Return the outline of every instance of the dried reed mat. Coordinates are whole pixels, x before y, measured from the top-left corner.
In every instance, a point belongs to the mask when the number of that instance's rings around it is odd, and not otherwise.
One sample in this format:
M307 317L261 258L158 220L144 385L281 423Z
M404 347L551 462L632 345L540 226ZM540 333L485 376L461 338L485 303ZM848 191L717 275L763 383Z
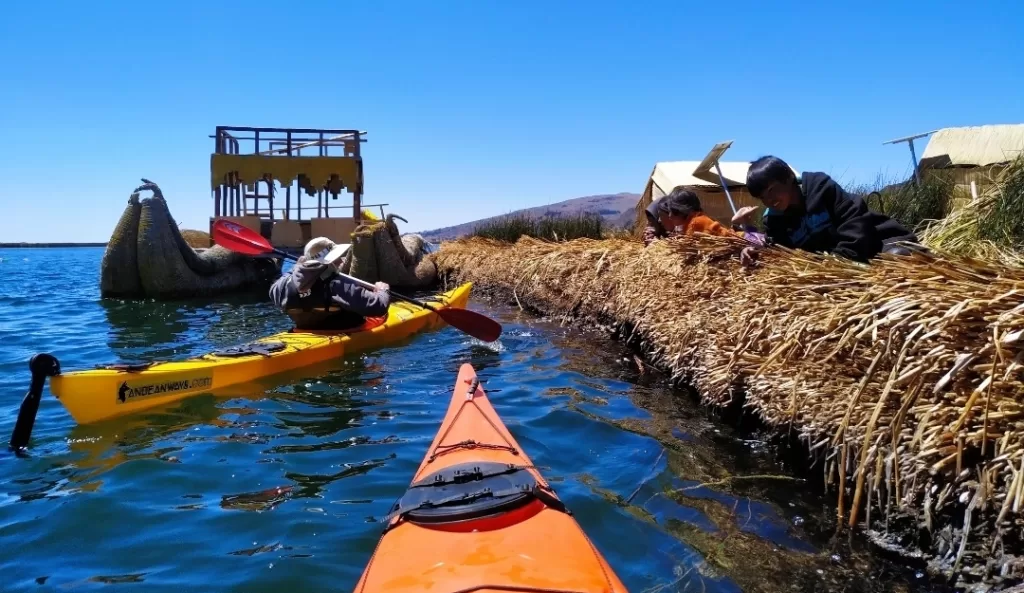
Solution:
M1024 498L1024 270L998 267L981 261L940 256L886 257L867 266L834 257L776 248L762 252L759 265L750 271L739 265L738 254L744 243L739 239L699 236L656 242L646 249L637 240L578 240L554 244L524 237L513 245L475 238L446 243L433 255L442 277L507 290L515 300L554 314L608 319L634 327L652 360L698 388L707 403L727 404L738 385L746 390L746 404L780 431L795 431L824 463L826 484L838 487L838 516L849 525L870 524L896 516L916 516L928 530L954 529L955 541L932 551L948 566L972 559L990 563L989 572L1022 572L1004 539L1019 542ZM998 544L999 551L964 553L968 537L975 540L969 549Z

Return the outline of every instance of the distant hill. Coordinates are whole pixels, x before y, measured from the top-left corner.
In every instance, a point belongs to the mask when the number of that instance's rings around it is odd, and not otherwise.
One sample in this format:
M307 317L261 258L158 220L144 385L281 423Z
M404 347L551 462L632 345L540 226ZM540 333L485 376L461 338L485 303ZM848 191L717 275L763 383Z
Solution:
M612 224L613 227L623 229L628 228L632 228L636 219L635 206L635 202L632 207L622 212ZM639 200L639 195L636 199Z
M470 234L478 225L507 216L527 214L538 217L570 216L588 212L600 214L610 228L623 228L625 222L632 223L634 209L640 197L638 193L623 193L599 195L581 197L547 205L517 210L501 215L464 223L448 227L421 232L422 236L429 241L435 242L453 239Z

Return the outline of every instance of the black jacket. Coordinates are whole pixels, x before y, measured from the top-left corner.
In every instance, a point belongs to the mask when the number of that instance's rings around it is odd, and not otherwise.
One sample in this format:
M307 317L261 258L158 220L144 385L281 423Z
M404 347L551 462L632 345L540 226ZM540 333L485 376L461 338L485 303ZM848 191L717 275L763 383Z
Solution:
M661 225L659 217L661 204L659 200L655 199L648 206L645 210L645 214L647 219L647 225L653 227L655 233L659 236L663 236L666 234L666 230Z
M269 289L272 303L290 316L298 329L350 329L361 325L367 317L385 316L388 310L390 295L387 291L371 291L336 274L324 279L320 277L328 267L318 260L308 261L301 256L289 273L281 276Z
M879 254L888 244L902 241L918 243L917 237L899 223L885 215L870 210L862 198L849 193L825 173L807 172L802 175L801 188L804 199L803 205L794 205L782 212L769 209L764 213L764 223L767 237L773 242L786 247L816 252L828 252L857 261L865 262Z
M659 217L660 201L656 200L652 200L651 204L645 209L645 213L647 221L643 231L643 241L646 246L656 239L666 237L667 233L659 221Z

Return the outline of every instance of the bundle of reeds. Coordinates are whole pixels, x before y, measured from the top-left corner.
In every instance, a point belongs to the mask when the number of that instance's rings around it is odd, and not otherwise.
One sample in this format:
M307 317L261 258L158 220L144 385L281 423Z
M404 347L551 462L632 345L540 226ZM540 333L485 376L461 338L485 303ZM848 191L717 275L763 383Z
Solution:
M920 236L923 244L952 253L996 261L1008 266L1024 267L1024 256L1021 252L1024 247L1024 157L1020 157L1005 167L997 168L998 174L986 182L980 191L975 190L970 200L956 209L947 217L930 223Z
M513 245L476 238L443 244L435 256L441 276L505 291L513 301L568 318L597 318L633 328L653 362L694 385L708 403L725 404L741 389L748 405L776 429L797 432L826 467L825 481L838 492L838 515L847 525L885 525L890 518L914 516L932 536L930 552L947 571L985 565L988 575L1023 576L1024 474L1024 271L972 259L933 254L886 258L864 265L833 257L775 248L764 252L757 267L748 270L739 265L740 239L697 236L656 242L649 248L634 240L577 240L558 244L524 237Z
M188 245L194 249L205 248L209 248L212 244L209 233L197 230L184 229L180 231L183 238Z

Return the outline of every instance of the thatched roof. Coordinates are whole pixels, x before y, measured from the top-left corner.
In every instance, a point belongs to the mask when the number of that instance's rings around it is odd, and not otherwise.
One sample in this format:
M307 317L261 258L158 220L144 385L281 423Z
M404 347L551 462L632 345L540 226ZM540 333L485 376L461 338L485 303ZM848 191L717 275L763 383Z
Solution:
M825 466L825 480L837 491L839 519L852 525L886 526L882 519L913 515L933 534L931 553L948 569L971 565L1024 577L1020 532L1024 519L1024 270L1005 269L969 259L893 258L863 265L835 258L777 248L764 252L761 265L750 272L737 263L740 239L694 236L658 242L646 249L636 240L580 240L554 244L525 238L513 245L473 239L444 244L434 256L441 274L502 290L516 302L528 303L550 314L602 318L632 327L655 362L694 385L708 403L727 404L740 387L748 405L775 428L797 432Z
M946 128L938 130L932 134L919 162L919 168L970 167L1009 163L1024 154L1024 124L1011 124L1009 125L990 125Z
M669 193L676 187L708 187L717 188L721 185L716 172L712 169L705 171L697 170L702 161L688 160L681 161L669 161L656 163L648 180L648 186L655 185L665 194ZM750 163L746 161L724 161L719 163L727 185L733 187L745 185L746 176Z

